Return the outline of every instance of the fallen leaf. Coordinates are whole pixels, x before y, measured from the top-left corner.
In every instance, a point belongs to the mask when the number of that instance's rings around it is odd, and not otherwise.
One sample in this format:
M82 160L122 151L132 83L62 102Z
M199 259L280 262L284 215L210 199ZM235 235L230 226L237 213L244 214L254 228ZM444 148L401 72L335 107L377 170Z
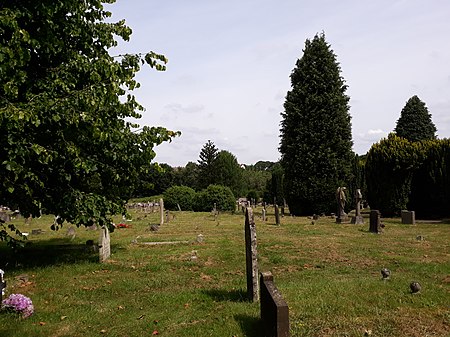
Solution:
M67 318L67 316L61 316L60 319L63 320Z
M39 322L39 325L43 326L44 324L45 326L46 322L41 322L43 321Z
M140 320L144 318L145 316L146 315L142 315L138 317L137 320Z
M100 333L104 334L105 332L106 334L107 330L103 329L99 331L101 332Z
M158 324L159 321L158 320L154 320L153 322L154 324Z
M189 303L185 303L184 306L185 310L186 309L189 307Z
M123 310L125 308L123 306L119 305L118 308L119 310Z
M156 330L154 330L152 334L153 335L159 335L159 332Z

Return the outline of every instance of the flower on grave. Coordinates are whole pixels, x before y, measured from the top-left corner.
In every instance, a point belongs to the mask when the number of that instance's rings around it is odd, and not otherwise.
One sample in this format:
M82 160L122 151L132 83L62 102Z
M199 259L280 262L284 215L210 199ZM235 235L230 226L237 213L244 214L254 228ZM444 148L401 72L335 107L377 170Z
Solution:
M15 312L19 314L24 318L26 318L32 315L34 311L34 307L32 303L31 299L21 294L11 294L8 298L4 299L1 304L1 308L7 311Z

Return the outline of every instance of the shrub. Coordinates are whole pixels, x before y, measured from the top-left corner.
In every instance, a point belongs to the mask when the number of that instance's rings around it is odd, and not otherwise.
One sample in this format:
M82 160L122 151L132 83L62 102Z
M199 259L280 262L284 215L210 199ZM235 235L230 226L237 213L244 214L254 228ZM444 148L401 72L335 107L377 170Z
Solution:
M229 187L218 185L209 185L207 189L202 190L195 195L193 206L194 211L205 212L211 211L214 207L214 204L216 204L216 209L222 211L234 211L236 204L235 198Z
M185 186L172 186L167 189L163 194L164 204L165 208L172 210L178 210L178 205L180 206L181 210L186 211L191 211L193 208L193 201L196 193L192 188Z

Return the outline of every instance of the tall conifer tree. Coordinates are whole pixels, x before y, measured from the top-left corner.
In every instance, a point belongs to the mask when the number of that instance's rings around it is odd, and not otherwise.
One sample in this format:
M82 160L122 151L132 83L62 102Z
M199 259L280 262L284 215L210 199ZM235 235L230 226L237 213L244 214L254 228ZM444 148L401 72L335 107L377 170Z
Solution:
M432 120L425 103L420 100L418 96L415 95L409 99L402 110L395 129L397 136L413 141L417 141L431 139L436 139L436 128Z
M341 70L334 53L325 39L323 33L305 41L304 55L298 60L290 76L292 88L287 94L282 115L280 151L282 156L281 163L285 171L285 196L291 212L296 215L326 212L334 212L336 207L335 192L338 186L345 186L349 180L351 169L352 150L351 119L349 112L349 97L345 94L347 87L340 74Z

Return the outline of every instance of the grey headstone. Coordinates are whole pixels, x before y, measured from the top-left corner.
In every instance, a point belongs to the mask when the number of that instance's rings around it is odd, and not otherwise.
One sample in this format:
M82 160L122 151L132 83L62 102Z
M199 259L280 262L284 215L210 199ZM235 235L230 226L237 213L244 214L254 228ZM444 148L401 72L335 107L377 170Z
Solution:
M76 235L76 231L74 227L72 226L70 227L69 227L67 231L66 236L71 237L69 238L74 239Z
M259 297L258 278L258 268L257 251L256 228L254 220L253 211L249 206L246 210L245 221L245 238L246 260L247 291L247 295L250 301L254 302L258 301Z
M280 225L280 219L279 208L277 204L275 204L275 219L276 225Z
M380 210L371 210L370 215L370 220L369 231L373 233L380 233L381 231L381 215L379 211Z
M402 224L415 224L415 211L412 211L402 210L401 213Z
M161 198L159 203L160 211L160 225L163 225L164 223L164 206L163 199Z
M111 253L110 248L110 236L109 231L107 227L103 227L100 233L99 244L99 260L101 263L106 261L110 256Z

